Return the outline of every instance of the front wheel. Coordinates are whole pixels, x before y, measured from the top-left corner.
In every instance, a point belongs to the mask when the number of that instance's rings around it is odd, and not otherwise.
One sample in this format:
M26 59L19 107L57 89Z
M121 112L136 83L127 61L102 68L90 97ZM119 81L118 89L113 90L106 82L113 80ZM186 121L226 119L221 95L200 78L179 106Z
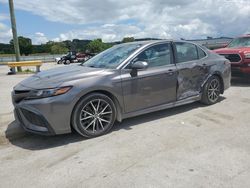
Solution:
M57 63L58 64L62 64L63 63L62 60L58 60Z
M107 96L100 93L94 93L85 97L79 102L78 103L75 108L72 115L72 125L75 130L81 135L85 137L90 138L100 136L110 131L110 130L113 126L116 118L116 110L114 102Z
M221 92L221 84L220 80L217 76L214 76L210 77L203 88L203 90L201 102L208 105L215 104L219 100Z

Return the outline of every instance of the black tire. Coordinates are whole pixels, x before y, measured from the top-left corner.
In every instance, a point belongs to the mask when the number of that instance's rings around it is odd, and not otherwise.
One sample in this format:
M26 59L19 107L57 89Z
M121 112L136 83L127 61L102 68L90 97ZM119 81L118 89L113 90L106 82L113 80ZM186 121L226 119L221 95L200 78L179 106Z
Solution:
M72 116L72 125L75 130L81 135L87 138L91 138L103 135L109 132L113 126L116 119L116 108L114 102L107 96L103 94L99 93L93 93L88 95L79 101L76 105L73 111Z
M68 65L72 62L69 60L65 60L64 63L66 65Z
M56 62L58 63L56 64L62 64L62 60L60 60Z
M201 101L203 104L210 105L217 103L220 97L221 92L221 88L222 86L220 80L218 76L211 76L206 83L203 88L202 96Z
M250 74L245 74L244 73L243 78L246 83L249 83L250 81Z

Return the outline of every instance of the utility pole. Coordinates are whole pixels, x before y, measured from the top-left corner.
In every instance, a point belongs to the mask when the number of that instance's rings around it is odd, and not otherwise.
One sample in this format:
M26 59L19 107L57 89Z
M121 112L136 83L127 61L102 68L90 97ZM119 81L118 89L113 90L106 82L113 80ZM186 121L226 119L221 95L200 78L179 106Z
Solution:
M14 50L15 48L16 61L20 61L20 55L19 44L17 35L16 22L15 18L14 7L13 0L9 0L9 7L10 11L11 23L13 36Z

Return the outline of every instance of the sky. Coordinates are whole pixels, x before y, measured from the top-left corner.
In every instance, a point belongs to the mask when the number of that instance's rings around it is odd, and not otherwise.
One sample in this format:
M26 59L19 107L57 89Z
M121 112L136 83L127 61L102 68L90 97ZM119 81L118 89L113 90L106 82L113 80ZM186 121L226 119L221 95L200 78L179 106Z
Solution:
M187 39L202 39L208 36L215 37L235 37L244 34L250 33L250 0L31 0L14 0L15 13L16 17L18 35L31 38L33 44L38 44L45 43L50 40L56 41L71 40L76 38L81 39L92 39L101 38L105 42L119 41L126 37L145 38L178 39L182 38ZM0 43L8 43L12 37L8 4L8 0L0 0Z

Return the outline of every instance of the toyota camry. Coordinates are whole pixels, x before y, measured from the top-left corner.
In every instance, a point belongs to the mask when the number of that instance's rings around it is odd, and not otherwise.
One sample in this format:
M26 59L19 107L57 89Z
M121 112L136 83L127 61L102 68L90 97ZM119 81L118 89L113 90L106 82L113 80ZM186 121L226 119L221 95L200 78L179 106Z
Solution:
M69 133L74 129L81 135L88 138L103 135L111 130L115 122L120 122L124 119L134 116L174 107L198 101L208 105L218 102L221 94L230 87L231 72L230 63L228 60L203 47L196 44L184 41L166 40L160 40L158 41L148 41L127 43L116 45L108 49L97 55L83 64L61 67L40 72L24 80L15 86L12 93L12 99L15 109L15 118L26 131L46 135L51 135Z

